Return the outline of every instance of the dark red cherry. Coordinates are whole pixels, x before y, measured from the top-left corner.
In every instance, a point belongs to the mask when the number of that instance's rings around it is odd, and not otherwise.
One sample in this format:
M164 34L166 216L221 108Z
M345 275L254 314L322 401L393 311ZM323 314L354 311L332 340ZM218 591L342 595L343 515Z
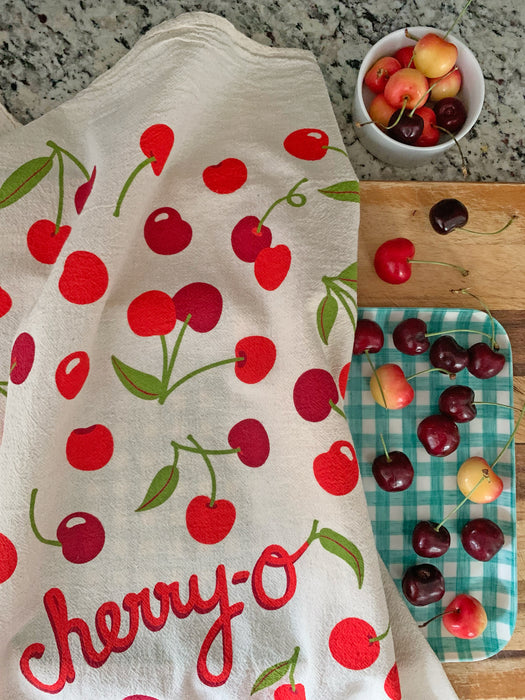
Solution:
M477 414L477 409L474 403L475 396L474 392L470 387L462 385L455 385L447 388L442 392L439 398L438 403L439 410L457 423L462 423L469 422L475 418Z
M469 355L468 350L459 345L453 337L448 335L443 335L436 339L432 344L430 348L429 357L431 364L435 367L456 374L467 366L469 359Z
M397 451L390 451L388 455L384 454L377 455L372 464L372 472L379 487L388 492L394 492L406 490L411 485L414 475L414 468L409 458L403 452Z
M455 133L461 129L465 122L467 115L466 110L462 102L458 99L454 97L449 97L441 99L435 104L434 109L436 116L436 124L450 132Z
M430 346L430 340L426 337L427 329L427 324L421 319L414 317L401 321L395 328L393 332L393 342L396 348L401 352L405 354L412 355L420 354L426 351Z
M410 566L405 572L402 581L402 589L405 596L410 603L416 606L421 606L440 601L445 592L445 586L444 577L437 567L428 563Z
M417 437L430 455L442 457L449 455L456 450L459 445L460 440L460 436L458 428L456 424L449 416L442 414L433 414L423 419L419 424L417 428Z
M389 119L389 128L387 132L392 138L402 143L410 145L414 144L420 137L424 127L424 121L420 115L415 114L411 116L405 111L402 115L400 110L396 110Z
M467 368L470 373L480 379L486 379L494 376L500 373L504 366L505 362L505 358L503 354L495 351L486 342L477 342L468 349L468 359Z
M499 525L487 518L477 518L466 523L462 529L461 534L461 541L464 548L467 553L474 558L480 561L490 561L504 545L504 535Z
M430 222L435 231L440 234L444 235L464 226L468 220L468 212L466 206L458 200L453 198L448 198L441 200L432 206L429 213Z
M384 342L384 335L382 330L378 323L370 319L359 319L356 324L353 349L353 354L358 355L363 354L366 350L370 353L377 353L382 349Z
M438 523L427 521L420 521L415 527L412 534L412 545L414 550L419 556L431 558L439 557L446 553L450 547L451 539L449 531L442 525L437 529Z

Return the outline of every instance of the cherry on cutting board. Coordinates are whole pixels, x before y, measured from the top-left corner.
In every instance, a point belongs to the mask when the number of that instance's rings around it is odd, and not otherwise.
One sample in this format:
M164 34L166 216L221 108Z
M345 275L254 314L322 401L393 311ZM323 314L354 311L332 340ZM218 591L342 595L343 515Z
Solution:
M503 546L505 541L504 535L502 530L497 523L487 518L480 517L469 521L463 527L461 531L461 542L466 552L474 558L480 561L489 561L498 553Z
M372 473L379 487L388 492L396 492L406 490L412 483L414 475L414 469L410 460L406 454L398 450L388 451L382 434L381 437L384 452L375 457L372 464Z
M457 270L464 276L469 275L468 271L461 267L447 262L420 260L415 260L413 257L415 253L415 246L409 239L402 237L398 237L393 239L389 239L381 244L376 251L374 259L374 267L377 274L383 281L392 284L401 284L405 282L410 278L412 270L412 264L416 263L433 264L441 265L453 268Z
M437 602L442 598L445 592L445 583L443 575L437 567L429 563L424 563L411 566L406 569L402 579L402 589L406 598L412 605L419 606L423 606Z
M433 456L444 457L454 452L460 444L460 436L458 428L456 424L449 416L442 414L432 414L423 419L417 426L417 436L427 452Z
M459 230L479 235L494 235L503 232L513 222L516 217L515 215L511 216L504 225L495 231L483 232L463 228L468 221L469 216L467 208L462 202L454 198L446 198L440 200L433 205L429 212L429 220L434 230L441 235L445 235L455 230Z
M430 340L426 337L427 331L427 325L422 319L415 317L410 317L400 322L394 329L392 336L394 346L401 352L408 355L416 355L425 352L430 346Z

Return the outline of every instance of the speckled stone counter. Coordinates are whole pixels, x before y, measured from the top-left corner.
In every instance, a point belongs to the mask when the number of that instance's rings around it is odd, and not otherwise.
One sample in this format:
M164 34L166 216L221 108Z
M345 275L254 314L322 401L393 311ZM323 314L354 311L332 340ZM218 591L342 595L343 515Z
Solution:
M352 115L352 99L360 63L370 46L390 31L407 26L421 25L449 29L464 0L359 0L244 0L208 0L183 2L161 0L2 0L0 4L0 73L1 99L13 117L24 124L46 113L89 85L91 81L113 65L150 28L183 12L206 11L224 16L243 33L266 45L310 49L316 57L323 73L343 137L358 178L365 180L462 180L458 151L451 149L434 163L409 170L388 166L370 155L356 138ZM454 32L476 55L484 73L486 94L484 109L472 132L462 142L472 181L521 182L525 180L525 129L524 68L525 2L521 0L474 0Z

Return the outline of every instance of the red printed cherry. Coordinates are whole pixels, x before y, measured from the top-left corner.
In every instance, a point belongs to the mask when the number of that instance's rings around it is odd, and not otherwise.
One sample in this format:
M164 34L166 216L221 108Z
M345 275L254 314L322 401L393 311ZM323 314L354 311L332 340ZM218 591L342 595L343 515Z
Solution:
M238 379L245 383L250 384L257 383L266 377L271 370L276 360L276 350L275 345L271 339L263 336L250 336L242 339L235 345L235 358L241 357L243 359L235 363L235 373Z
M192 499L188 505L186 512L186 523L188 531L192 538L203 544L215 544L223 540L230 532L234 524L236 516L235 506L229 501L224 499L215 500L211 505L211 499L203 494Z
M436 119L437 125L452 133L455 133L460 130L466 121L467 115L465 107L461 101L455 97L449 97L439 100L434 106L434 110L436 114Z
M442 392L438 400L438 404L439 410L457 423L464 423L473 420L477 414L477 409L474 403L475 396L474 392L470 387L462 385L455 385L447 388Z
M432 365L437 368L442 369L453 374L457 374L467 366L469 358L468 351L457 343L453 337L448 335L443 335L438 338L432 343L429 353L429 359Z
M285 139L283 144L286 151L297 158L304 160L320 160L326 155L329 142L328 136L323 130L315 129L303 128L290 133Z
M54 264L64 244L71 232L71 227L66 225L60 226L58 232L56 230L56 224L49 220L44 219L36 221L29 229L27 236L27 246L32 256L38 261L45 264Z
M271 231L267 226L263 225L259 228L260 220L254 216L246 216L238 222L232 230L231 239L232 248L236 256L241 260L245 262L254 262L262 250L269 247L272 241L272 236Z
M76 512L71 514L62 520L57 529L57 540L62 544L62 551L65 558L72 563L79 564L88 562L95 558L100 552L104 546L105 538L104 528L99 520L94 516L88 513L80 512Z
M144 238L149 248L154 252L160 255L174 255L184 250L190 243L192 239L192 228L190 224L184 220L178 211L170 207L162 207L153 211L147 218L144 225Z
M58 390L63 397L70 400L76 397L82 388L88 376L90 366L89 357L87 353L83 351L76 351L65 357L58 365L55 375L55 382Z
M464 226L468 221L468 212L466 206L458 200L453 198L447 198L439 201L432 206L429 213L430 222L434 230L439 234L444 235Z
M431 558L439 557L445 554L450 547L451 539L450 534L446 527L437 523L430 521L420 521L415 525L412 535L412 545L414 550L419 556Z
M467 522L463 527L461 531L461 542L466 552L475 559L485 562L493 558L500 550L503 546L505 541L503 532L498 524L487 518L480 517Z
M254 274L260 286L267 291L272 291L278 288L287 276L291 263L291 253L289 248L285 245L281 244L274 247L267 247L262 249L257 255L254 265Z
M359 476L359 468L354 447L350 442L341 440L333 443L328 451L317 456L314 460L313 467L315 477L318 483L324 490L332 495L345 495L351 492L357 484Z
M75 251L66 258L63 271L58 284L60 292L66 300L72 303L82 305L92 303L100 299L106 291L108 286L108 271L102 260L96 255L87 251Z
M417 437L430 455L442 457L449 455L456 450L459 445L460 440L460 436L458 428L456 424L449 416L441 414L433 414L423 419L419 424L417 428Z
M221 316L223 305L223 301L222 296L217 288L207 283L201 282L195 282L182 287L173 297L173 301L175 305L177 319L184 322L190 314L192 316L188 322L189 327L200 333L206 333L213 329L217 324Z
M402 581L402 589L406 598L412 605L419 606L423 606L437 602L442 598L445 592L445 582L442 573L433 564L425 563L408 567L403 576Z
M0 318L8 313L12 306L12 300L10 296L6 290L0 287Z
M9 378L12 383L17 384L21 384L25 381L31 370L34 362L35 352L35 343L33 338L29 333L23 332L15 340L12 348L10 364L10 374Z
M232 427L228 435L228 444L234 449L239 449L238 456L241 462L250 467L259 467L263 465L269 456L270 448L270 443L266 430L260 421L252 418L247 418L239 422Z
M381 350L384 344L384 335L383 331L378 323L371 319L362 318L357 321L355 329L353 352L354 355L360 355L366 352L375 354Z
M229 194L239 189L246 181L248 173L246 166L242 161L236 158L226 158L217 164L208 166L203 172L202 177L205 185L212 191L218 194Z
M274 693L274 700L306 700L306 697L304 685L296 682L295 687L295 691L290 684L285 684L277 687Z
M139 143L141 149L145 156L152 159L151 167L155 175L160 175L164 167L173 145L174 141L174 135L172 129L168 126L164 124L154 124L146 129L141 135Z
M343 619L334 626L329 637L329 649L334 659L343 667L352 670L362 670L368 668L377 660L380 650L380 642L388 632L378 635L370 624L359 618L352 617Z
M113 455L114 445L113 437L111 431L105 426L101 424L96 424L86 428L77 428L72 431L67 439L66 448L66 457L71 466L79 470L86 471L92 471L100 469L108 463Z
M425 352L430 346L430 340L426 337L427 331L427 325L422 319L415 317L410 317L402 321L395 327L392 335L394 346L401 352L408 355L416 355Z
M174 301L167 293L157 290L151 290L141 294L133 300L129 305L127 313L128 324L131 330L136 334L142 337L157 336L161 336L169 334L175 326L177 317Z
M13 574L16 568L18 560L17 550L11 540L4 534L0 533L0 584L1 584L8 580Z
M306 371L298 378L294 386L293 395L293 401L296 409L300 416L304 419L311 422L318 422L324 420L331 412L338 400L338 390L335 382L332 376L327 370L315 368Z
M80 185L77 189L75 193L74 201L77 214L81 213L90 194L93 188L96 175L96 166L94 166L90 178L84 183Z
M422 117L416 113L412 114L398 109L390 117L388 125L388 134L394 139L402 143L410 145L415 144L422 134L424 126L424 121Z
M468 352L467 370L474 376L481 379L486 379L495 376L501 372L505 364L505 356L501 353L495 351L486 342L479 342L469 347Z
M380 245L376 251L374 259L374 267L377 274L383 281L392 284L401 284L405 282L410 278L412 270L412 264L416 263L433 264L441 265L451 267L457 270L464 276L468 276L468 271L457 265L445 262L420 260L412 259L415 252L415 246L409 239L402 237L389 239Z
M384 690L389 699L390 700L402 700L402 696L401 692L398 668L396 663L394 663L387 675L384 685Z

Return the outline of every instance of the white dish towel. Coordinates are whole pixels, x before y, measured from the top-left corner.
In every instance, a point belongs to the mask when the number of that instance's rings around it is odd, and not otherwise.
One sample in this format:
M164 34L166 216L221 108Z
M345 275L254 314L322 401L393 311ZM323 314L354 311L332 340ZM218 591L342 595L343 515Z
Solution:
M378 560L344 407L345 381L352 350L356 305L359 187L344 149L318 65L309 51L266 48L240 34L226 19L204 13L184 14L151 30L116 66L67 103L22 128L4 114L0 166L0 426L0 697L4 700L41 700L53 693L66 700L141 700L275 698L413 700L456 697L443 671Z

